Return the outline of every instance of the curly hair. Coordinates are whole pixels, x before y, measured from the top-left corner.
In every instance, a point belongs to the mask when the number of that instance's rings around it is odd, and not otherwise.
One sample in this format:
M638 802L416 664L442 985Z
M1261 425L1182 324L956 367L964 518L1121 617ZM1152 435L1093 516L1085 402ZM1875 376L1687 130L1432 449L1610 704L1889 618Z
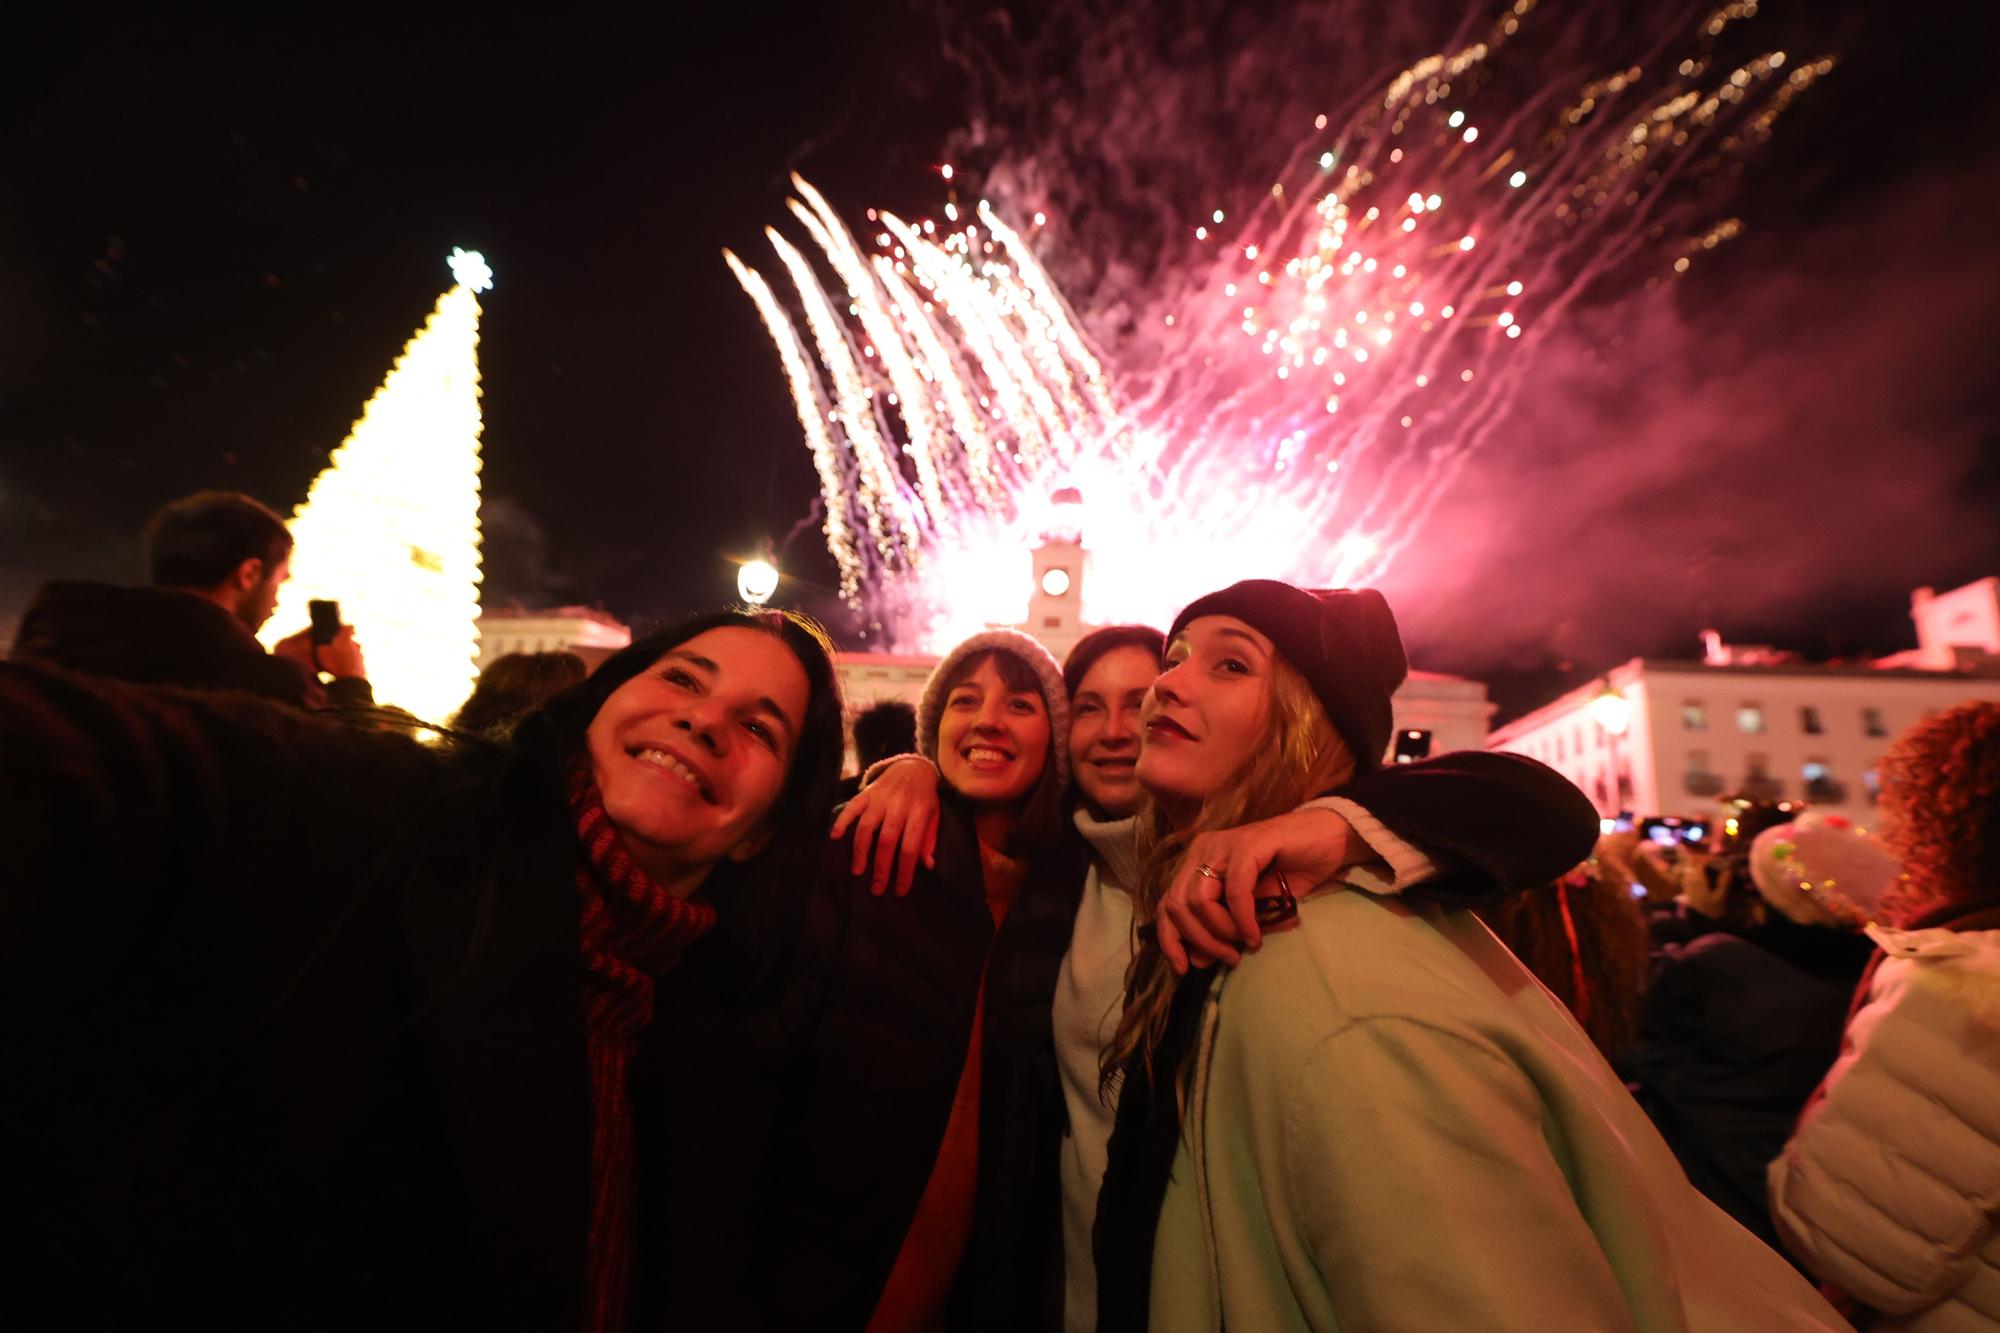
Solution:
M1921 918L2000 902L2000 701L1968 702L1924 720L1899 737L1880 762L1883 810L1888 819L1882 837L1903 862L1903 882L1882 904L1885 919L1904 926Z
M1644 914L1629 892L1629 879L1603 859L1584 864L1550 885L1515 894L1476 913L1510 951L1568 1008L1608 1060L1630 1049L1637 1041L1641 997L1649 969L1650 945Z

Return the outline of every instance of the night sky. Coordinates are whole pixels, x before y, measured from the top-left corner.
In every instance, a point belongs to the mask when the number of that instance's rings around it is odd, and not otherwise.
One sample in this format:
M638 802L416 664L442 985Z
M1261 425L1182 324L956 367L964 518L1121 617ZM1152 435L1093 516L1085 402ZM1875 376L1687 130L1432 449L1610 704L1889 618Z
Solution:
M935 166L962 145L978 96L943 53L957 16L898 4L779 6L738 2L529 20L459 7L440 17L265 13L254 23L89 13L17 23L0 135L0 623L48 576L139 579L137 527L161 501L203 487L240 488L289 511L449 280L443 259L454 245L483 250L497 271L482 327L488 604L597 603L640 624L733 597L734 556L783 537L810 514L815 482L768 338L718 256L723 245L761 254L761 228L781 219L787 171L802 170L850 215L872 204L928 214L941 199ZM2000 572L2000 394L1993 381L2000 288L1993 6L1769 1L1765 9L1844 57L1842 70L1792 111L1744 188L1745 239L1665 302L1589 332L1618 355L1580 359L1464 477L1396 598L1420 666L1484 675L1510 703L1637 653L1687 655L1701 626L1823 654L1905 646L1907 589ZM788 547L787 569L829 583L832 567L809 530ZM1009 22L1031 32L1047 13L1016 6ZM1162 4L1168 17L1220 7Z

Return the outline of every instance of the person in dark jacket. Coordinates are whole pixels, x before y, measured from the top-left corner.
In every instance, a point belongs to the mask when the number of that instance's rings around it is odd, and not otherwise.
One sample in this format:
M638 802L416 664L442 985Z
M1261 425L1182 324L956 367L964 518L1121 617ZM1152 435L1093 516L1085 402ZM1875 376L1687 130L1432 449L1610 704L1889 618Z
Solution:
M1816 1088L1838 1056L1850 1001L1875 947L1856 922L1815 914L1816 898L1783 875L1771 848L1784 845L1794 866L1830 856L1823 843L1868 866L1839 874L1844 888L1872 901L1897 877L1894 858L1834 817L1836 829L1821 829L1822 814L1808 813L1741 842L1725 856L1691 858L1684 877L1683 922L1710 924L1688 940L1658 945L1641 1008L1638 1041L1619 1066L1695 1186L1768 1245L1779 1245L1767 1198L1766 1174Z
M837 889L824 900L820 926L837 940L836 977L812 1065L817 1083L796 1112L804 1142L790 1156L800 1181L787 1224L768 1247L806 1265L779 1289L770 1327L863 1327L879 1305L893 1263L918 1229L920 1205L946 1139L975 1008L982 1010L975 1203L971 1233L948 1280L951 1328L1026 1329L1062 1327L1065 1286L1061 1162L1065 1134L1078 1131L1066 1107L1052 1018L1060 978L1082 965L1111 968L1113 991L1125 968L1084 939L1084 896L1124 901L1124 881L1094 856L1095 842L1121 828L1117 773L1092 773L1063 840L1038 858L997 933L983 912L976 810L950 779L951 754L946 753L935 863L920 869L908 898L878 896L887 850L878 844L874 884L839 851ZM1353 834L1341 811L1416 854L1409 892L1480 901L1556 873L1578 837L1586 847L1597 826L1588 802L1548 769L1513 756L1471 753L1367 774L1325 802L1334 808L1288 824L1277 845L1287 855L1346 865L1378 856L1374 845ZM1122 627L1096 643L1079 644L1061 681L1042 663L1038 690L1066 711L1072 696L1090 722L1072 720L1070 735L1090 732L1083 762L1115 758L1138 746L1099 736L1107 689L1121 705L1127 688L1104 685L1094 668L1135 646L1157 667L1163 639ZM892 767L878 786L937 782L934 769L915 763ZM944 683L982 635L941 663L932 685ZM870 826L863 800L844 812L841 825ZM1398 870L1379 877L1384 889L1406 888Z
M633 1250L644 1219L696 1201L669 1179L658 1198L642 1193L644 1160L702 1148L666 1142L631 1094L657 1007L690 998L672 970L683 954L699 960L700 1003L729 1011L778 990L819 856L841 754L840 701L825 637L797 617L717 612L633 644L498 741L438 749L218 693L133 687L20 663L0 667L0 1043L15 1071L0 1099L0 1138L15 1156L0 1200L12 1239L0 1257L0 1324L25 1327L52 1309L79 1327L189 1323L213 1329L621 1329Z
M280 585L287 580L293 540L280 517L249 496L228 492L201 492L170 503L153 515L144 531L150 586L130 587L64 579L43 585L23 616L12 655L134 683L240 690L298 707L367 707L373 700L360 647L347 625L327 644L313 645L309 628L280 641L276 653L267 653L255 636L275 610ZM324 688L317 677L322 669L333 678Z

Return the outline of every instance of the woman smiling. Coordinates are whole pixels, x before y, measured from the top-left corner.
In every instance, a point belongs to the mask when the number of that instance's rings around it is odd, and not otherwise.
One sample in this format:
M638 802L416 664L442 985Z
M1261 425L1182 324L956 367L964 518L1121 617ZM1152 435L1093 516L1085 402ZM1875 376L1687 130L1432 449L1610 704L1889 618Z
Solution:
M924 1329L980 1288L1037 1307L1059 1279L1028 1239L994 1226L1017 1191L1036 1192L1028 1211L1055 1216L1054 1174L1009 1178L991 1168L1009 1143L1060 1134L1061 1101L1041 1096L1024 1115L1015 1089L1003 1085L1047 1047L1054 976L1073 917L1074 894L1036 889L1081 882L1083 849L1064 837L1062 798L1069 777L1067 700L1056 663L1036 641L1013 631L995 630L960 643L933 671L918 707L918 749L936 765L940 820L934 864L923 867L908 897L871 894L866 877L848 872L850 851L837 847L840 886L822 898L812 937L828 969L794 1136L784 1151L785 1220L772 1244L796 1260L792 1279L771 1293L770 1327ZM979 1268L985 1280L959 1282L964 1264ZM982 1308L979 1316L1005 1327L1005 1314Z
M0 665L0 832L12 860L0 896L0 1050L35 1072L0 1099L0 1132L35 1151L10 1177L5 1216L29 1243L11 1249L0 1314L87 1306L91 1326L197 1323L208 1329L578 1328L604 1333L624 1328L639 1225L688 1206L677 1181L643 1198L638 1161L664 1137L635 1106L628 1075L648 1047L659 994L692 958L713 1004L765 990L778 974L815 869L841 751L839 695L825 638L812 624L783 614L717 612L635 643L496 739L434 745L354 730L235 695L138 688Z

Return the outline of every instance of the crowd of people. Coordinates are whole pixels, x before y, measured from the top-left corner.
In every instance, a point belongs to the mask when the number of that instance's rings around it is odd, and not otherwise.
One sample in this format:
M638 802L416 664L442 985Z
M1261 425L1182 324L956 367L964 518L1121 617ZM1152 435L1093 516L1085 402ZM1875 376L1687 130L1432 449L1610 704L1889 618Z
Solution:
M955 1329L1974 1328L2000 1325L2000 707L1971 704L1922 723L1884 764L1885 841L1806 812L1666 867L1600 828L1586 797L1526 757L1475 751L1384 765L1405 650L1383 597L1255 580L1190 594L1171 626L1097 629L1059 662L1028 635L990 629L947 653L915 706L854 719L862 771L842 784L845 714L829 640L793 612L717 609L636 641L591 670L564 653L495 661L457 718L416 727L370 705L360 644L344 625L258 645L291 549L282 521L248 497L205 494L168 506L147 531L151 586L49 585L0 671L0 815L11 867L0 895L0 1022L16 1074L0 1103L16 1156L0 1310L60 1310L83 1327L193 1319L210 1328Z

